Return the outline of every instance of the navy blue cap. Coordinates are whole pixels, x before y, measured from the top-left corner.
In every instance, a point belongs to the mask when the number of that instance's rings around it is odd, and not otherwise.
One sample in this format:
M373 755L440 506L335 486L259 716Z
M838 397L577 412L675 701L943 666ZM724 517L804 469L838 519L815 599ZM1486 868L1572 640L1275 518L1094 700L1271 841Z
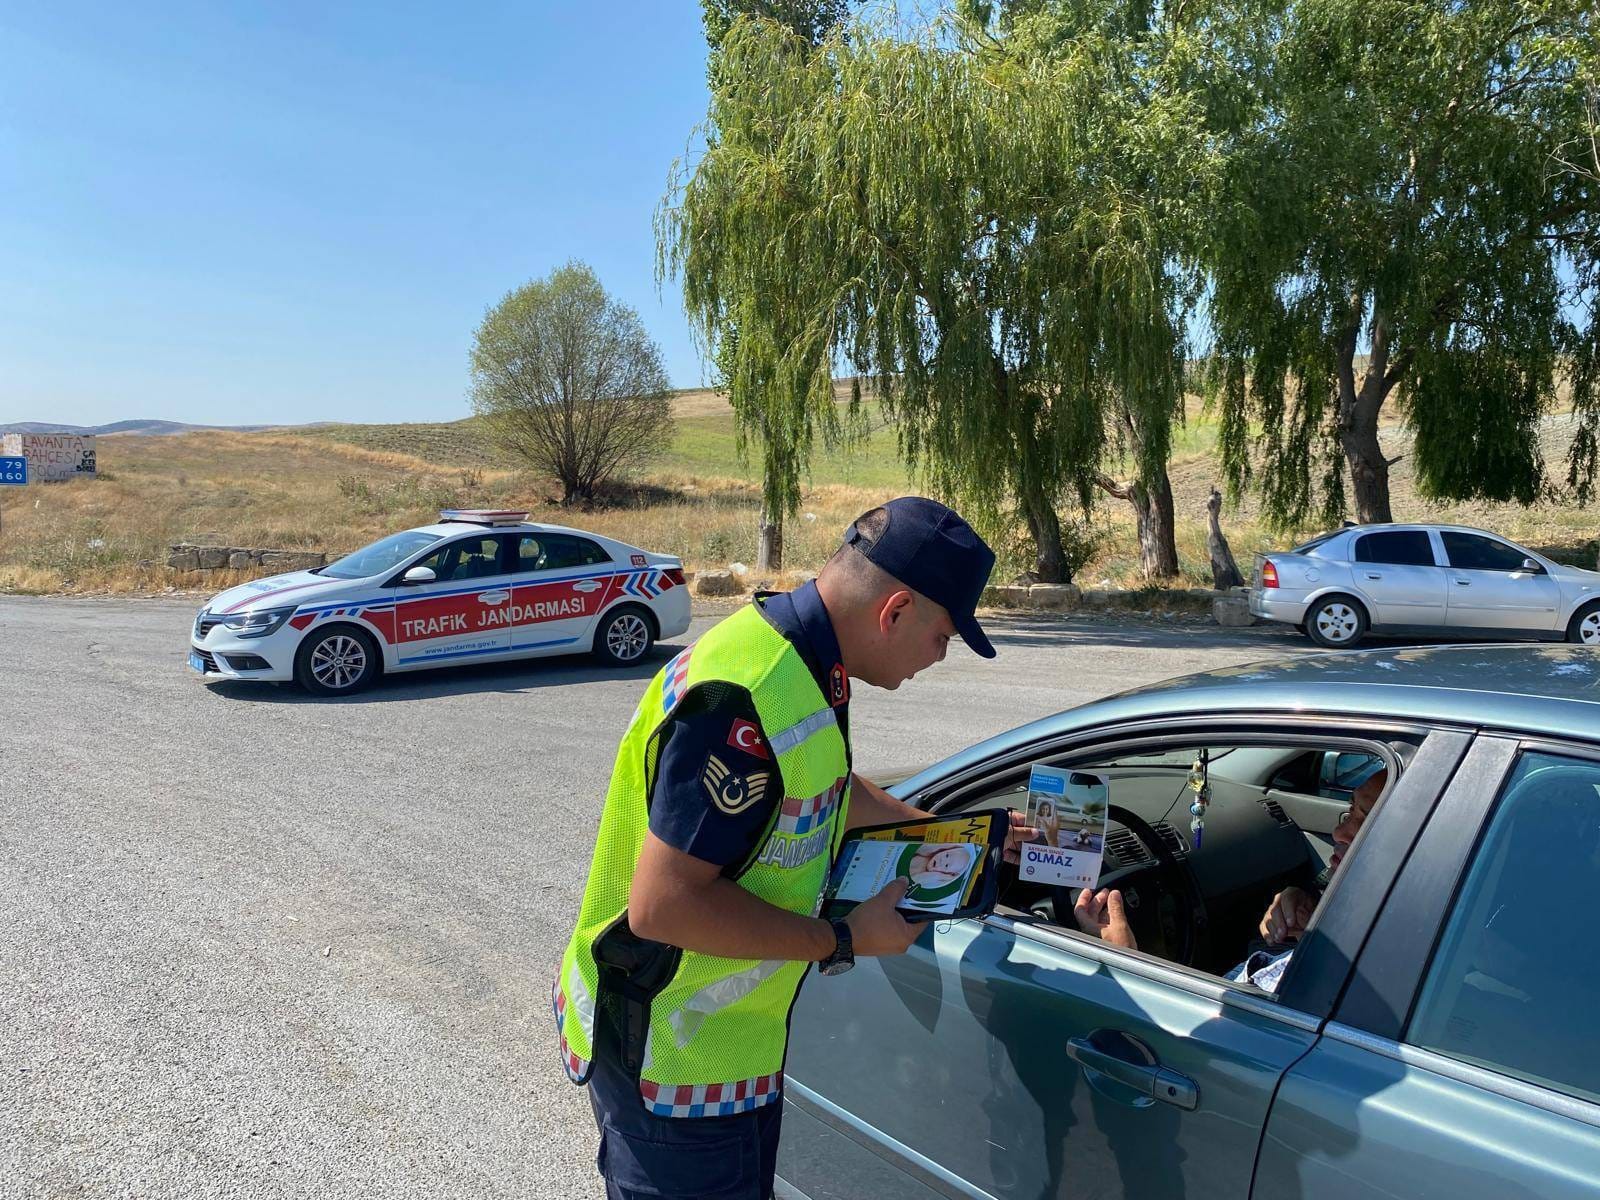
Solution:
M888 515L887 525L874 541L853 523L843 539L869 560L903 584L946 608L963 641L980 656L991 659L997 654L973 614L995 563L995 553L961 516L943 504L923 497L900 497L883 505Z

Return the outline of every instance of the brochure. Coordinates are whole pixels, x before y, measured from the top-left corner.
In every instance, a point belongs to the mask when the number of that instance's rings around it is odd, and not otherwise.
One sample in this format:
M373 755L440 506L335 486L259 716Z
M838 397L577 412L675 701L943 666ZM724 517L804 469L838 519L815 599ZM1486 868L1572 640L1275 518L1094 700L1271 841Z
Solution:
M1098 880L1104 849L1109 790L1106 778L1097 773L1035 765L1031 768L1028 793L1027 823L1038 832L1036 839L1021 846L1020 875L1027 881L1061 886L1093 888Z
M981 915L992 909L996 888L996 872L1010 819L1004 810L986 810L956 817L934 818L854 831L845 839L826 888L824 911L830 917L838 917L878 893L893 880L903 877L909 883L906 895L896 907L909 919Z

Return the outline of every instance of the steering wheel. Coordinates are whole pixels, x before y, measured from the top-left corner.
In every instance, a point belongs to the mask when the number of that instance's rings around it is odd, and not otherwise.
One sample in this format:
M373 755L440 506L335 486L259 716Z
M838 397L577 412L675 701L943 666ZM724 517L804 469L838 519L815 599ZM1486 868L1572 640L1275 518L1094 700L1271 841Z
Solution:
M1176 914L1177 944L1168 957L1182 965L1192 965L1200 936L1206 928L1208 920L1206 905L1197 879L1188 861L1178 858L1144 818L1119 805L1108 805L1107 815L1127 828L1145 847L1155 860L1154 879L1163 895L1171 895L1179 908ZM1068 888L1054 888L1052 899L1056 922L1070 928L1076 927L1070 904Z

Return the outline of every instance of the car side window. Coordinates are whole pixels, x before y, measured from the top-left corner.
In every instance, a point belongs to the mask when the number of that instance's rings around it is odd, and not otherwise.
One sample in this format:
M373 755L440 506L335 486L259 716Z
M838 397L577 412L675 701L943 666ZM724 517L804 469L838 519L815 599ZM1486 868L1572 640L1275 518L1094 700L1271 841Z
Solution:
M1600 957L1594 953L1590 910L1600 883L1600 763L1543 753L1523 756L1504 789L1440 940L1407 1031L1407 1042L1446 1056L1600 1103L1600 1040L1594 1034L1594 1014L1600 1010Z
M1355 561L1386 564L1436 566L1431 541L1427 532L1422 530L1372 532L1358 538L1355 545Z
M611 559L598 544L589 539L567 534L545 533L521 536L516 556L517 569L526 571L571 568L607 562Z
M1477 535L1443 530L1441 535L1451 567L1468 570L1522 571L1526 556L1523 552L1495 539Z
M503 574L499 561L501 540L496 535L456 539L413 565L433 569L437 580L467 580Z

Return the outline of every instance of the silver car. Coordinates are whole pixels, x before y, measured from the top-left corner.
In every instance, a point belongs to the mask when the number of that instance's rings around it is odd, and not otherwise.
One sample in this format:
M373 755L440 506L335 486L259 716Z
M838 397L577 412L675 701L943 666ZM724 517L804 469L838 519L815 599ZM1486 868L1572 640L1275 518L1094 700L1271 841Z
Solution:
M1344 649L1355 645L1369 632L1470 638L1564 640L1600 647L1600 573L1560 564L1486 531L1460 526L1384 524L1346 527L1288 551L1256 556L1250 610L1257 618L1294 624L1319 646Z

